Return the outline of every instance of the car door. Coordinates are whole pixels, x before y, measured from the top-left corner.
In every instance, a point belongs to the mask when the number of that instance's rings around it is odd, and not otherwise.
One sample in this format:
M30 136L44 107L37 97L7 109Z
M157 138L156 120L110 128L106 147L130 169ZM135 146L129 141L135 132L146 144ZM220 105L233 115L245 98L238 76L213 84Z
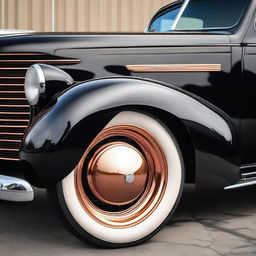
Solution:
M93 74L94 78L100 77L117 76L122 75L146 78L168 83L193 93L205 99L221 109L236 121L237 118L239 97L239 86L236 75L240 74L236 67L233 67L233 63L231 59L233 49L230 44L228 35L214 35L202 34L198 35L188 34L181 35L177 34L143 34L129 35L125 34L123 35L104 35L104 42L100 42L99 37L91 38L84 48L75 50L62 49L56 51L56 55L77 57L86 56L82 59L83 65L83 69ZM114 39L119 44L112 47L107 47L107 42ZM93 48L94 42L98 44L99 48Z
M243 18L248 1L236 0L232 1L214 0L180 1L163 8L153 18L144 34L114 34L90 35L84 46L77 49L64 49L55 51L57 55L82 58L83 68L95 77L102 77L123 75L134 76L162 81L193 93L203 98L222 110L231 118L238 133L240 128L240 115L241 99L240 88L241 84L242 48L240 44L231 44L230 35L235 34L237 26Z
M255 172L256 168L256 151L255 153L256 145L256 138L255 134L256 130L256 107L255 102L256 86L255 88L256 82L256 35L255 24L256 20L255 11L256 3L254 3L254 7L252 8L253 14L250 20L249 26L243 39L243 73L242 96L241 131L241 136L242 140L241 144L242 150L242 163L244 166L245 171L248 170L251 172Z

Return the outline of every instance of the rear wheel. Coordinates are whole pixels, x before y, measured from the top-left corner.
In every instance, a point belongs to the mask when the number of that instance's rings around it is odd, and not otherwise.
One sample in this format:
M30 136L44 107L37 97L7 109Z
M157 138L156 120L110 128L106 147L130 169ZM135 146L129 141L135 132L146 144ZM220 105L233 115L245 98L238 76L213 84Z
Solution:
M57 186L55 192L56 203L64 221L72 232L82 240L103 247L116 248L138 244L152 237L168 220L176 208L183 187L184 175L181 153L172 133L159 122L147 115L136 112L124 111L114 117L92 142L85 152L76 168L61 182Z

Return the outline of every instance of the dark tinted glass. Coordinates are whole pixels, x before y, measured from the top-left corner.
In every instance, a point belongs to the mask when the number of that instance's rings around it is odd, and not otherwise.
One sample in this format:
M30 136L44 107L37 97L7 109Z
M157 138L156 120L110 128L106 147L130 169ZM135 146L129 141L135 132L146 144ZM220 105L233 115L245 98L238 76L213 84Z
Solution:
M175 30L185 30L189 29L196 30L204 29L225 28L230 28L237 24L247 4L248 0L195 0L189 2L179 21L176 26Z

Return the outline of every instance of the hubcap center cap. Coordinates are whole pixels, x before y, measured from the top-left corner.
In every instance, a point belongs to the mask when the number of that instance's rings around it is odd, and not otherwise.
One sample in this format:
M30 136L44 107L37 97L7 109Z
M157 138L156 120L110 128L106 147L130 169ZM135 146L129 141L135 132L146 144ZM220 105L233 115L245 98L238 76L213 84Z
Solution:
M129 184L134 182L135 176L134 178L134 174L127 174L125 177L125 179L126 183L130 183Z
M118 141L120 142L113 142L107 143L96 150L88 165L87 174L87 178L90 189L96 198L105 203L115 205L125 205L134 201L143 193L147 183L148 169L146 160L140 151L136 148L128 143Z

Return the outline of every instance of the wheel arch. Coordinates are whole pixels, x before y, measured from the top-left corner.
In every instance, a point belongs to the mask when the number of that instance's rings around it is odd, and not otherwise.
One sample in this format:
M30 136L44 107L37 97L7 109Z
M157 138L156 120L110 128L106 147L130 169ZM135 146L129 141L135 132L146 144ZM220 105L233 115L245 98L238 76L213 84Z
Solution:
M166 111L157 108L146 106L138 106L134 107L129 107L123 108L123 110L140 111L156 119L168 129L166 130L170 130L175 137L181 151L183 158L185 173L185 183L191 183L195 182L195 148L189 131L179 118Z
M239 155L238 138L233 123L227 115L208 102L177 87L155 81L136 78L112 78L98 79L82 83L71 88L64 92L52 101L48 106L36 119L32 124L25 135L21 150L20 157L24 166L25 173L30 182L36 186L45 187L55 184L65 177L75 166L92 139L116 114L125 109L145 110L159 119L176 135L183 154L187 156L185 162L187 173L187 181L193 181L195 176L197 185L202 188L221 188L239 181Z

